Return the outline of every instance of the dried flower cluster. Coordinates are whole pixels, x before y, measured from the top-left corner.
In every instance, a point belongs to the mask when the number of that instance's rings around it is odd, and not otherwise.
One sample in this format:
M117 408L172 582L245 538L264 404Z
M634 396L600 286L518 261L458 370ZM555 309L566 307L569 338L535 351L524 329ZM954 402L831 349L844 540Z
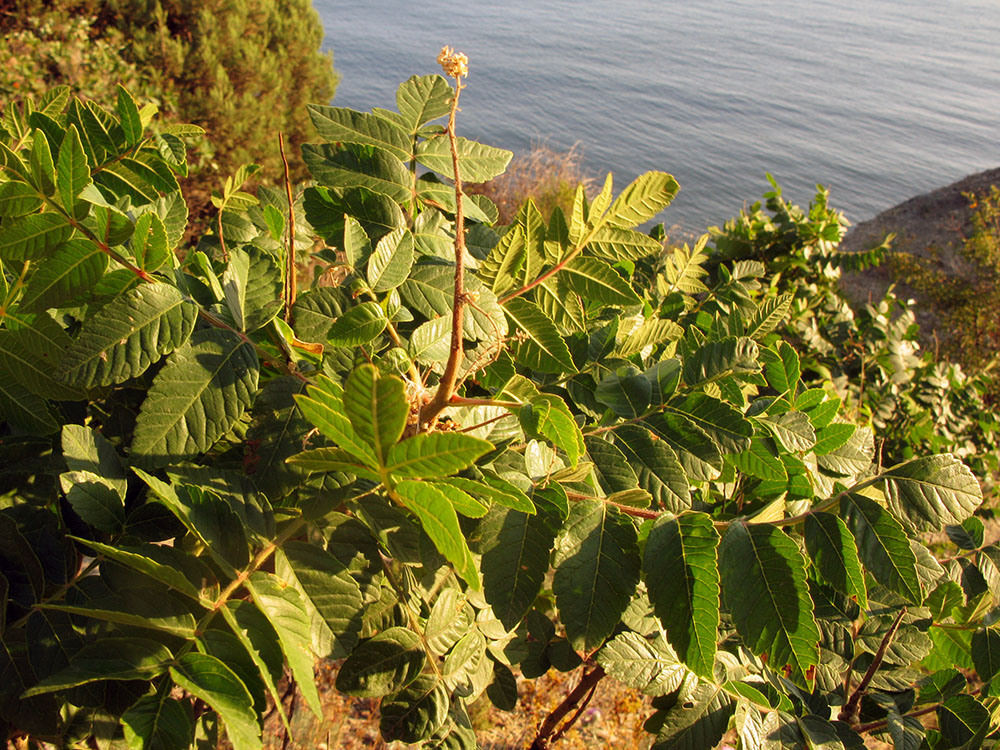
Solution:
M463 53L454 51L452 47L448 46L443 46L436 60L441 66L447 75L457 79L468 76L468 57Z

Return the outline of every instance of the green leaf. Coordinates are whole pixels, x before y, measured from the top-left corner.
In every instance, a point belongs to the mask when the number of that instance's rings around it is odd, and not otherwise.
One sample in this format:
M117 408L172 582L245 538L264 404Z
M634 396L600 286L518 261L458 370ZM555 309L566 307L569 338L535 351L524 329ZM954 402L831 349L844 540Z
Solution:
M0 229L0 258L6 263L10 262L19 263L28 260L39 260L49 255L60 245L72 236L74 229L62 215L54 212L45 212L25 216L8 221Z
M332 144L302 144L302 157L316 183L325 186L340 188L362 187L387 196L398 203L406 203L410 198L412 177L401 159L389 151L350 144L340 146Z
M659 729L650 750L707 750L717 746L725 733L734 710L734 702L722 688L711 683L699 683L692 693L676 703L671 709L654 714L649 721L655 721Z
M687 477L677 455L669 445L641 425L625 425L615 430L618 446L626 456L638 480L638 486L649 492L653 499L654 505L677 513L691 507L691 495Z
M400 294L407 305L430 319L442 316L450 321L454 296L454 266L437 263L415 265L408 279L399 287ZM493 341L507 335L507 322L494 294L474 277L466 276L466 292L478 294L477 308L467 308L463 317L463 332L465 337L476 341L487 340Z
M6 420L33 435L50 435L58 431L60 427L47 402L41 397L29 391L15 381L11 373L0 371L0 415Z
M993 628L987 627L978 629L972 636L971 649L972 659L978 676L981 681L986 682L993 678L1000 670L1000 632Z
M0 217L18 217L33 213L41 207L44 202L34 187L22 182L11 181L0 183Z
M121 718L125 739L129 747L135 750L188 750L194 740L195 726L190 704L170 697L169 693L161 691L141 698L124 712Z
M82 540L81 543L110 559L158 581L196 601L201 601L201 595L198 589L181 570L174 566L172 548L167 548L157 545L132 546L128 545L108 545L88 540ZM196 571L199 567L192 565Z
M446 477L470 467L476 459L492 450L493 446L490 442L461 433L451 432L422 433L396 444L390 449L386 463L389 473L397 477L422 478Z
M71 124L68 129L60 147L56 168L56 182L61 202L65 210L75 215L74 207L77 197L83 189L90 181L90 168L80 140L79 134L75 126Z
M589 653L599 646L611 634L629 603L639 580L640 561L635 527L622 514L600 502L584 500L574 503L558 544L554 562L555 572L552 586L561 620L565 624L568 639L575 650Z
M143 129L140 113L133 97L120 83L117 87L117 111L120 118L122 130L129 145L135 145L142 139Z
M752 425L739 411L729 404L706 394L696 392L682 399L674 399L666 409L664 416L669 413L677 414L686 418L710 436L718 445L724 453L738 453L748 448L753 431ZM671 439L665 435L660 434L665 439Z
M372 301L363 303L349 309L333 323L327 334L328 341L334 345L348 347L356 347L369 343L374 339L386 328L388 321L382 308L378 303Z
M415 680L422 670L426 657L420 646L419 636L405 627L390 627L360 644L342 665L336 677L336 690L348 695L370 698L381 697L400 690Z
M496 616L507 630L513 630L528 612L538 595L549 567L549 557L553 547L559 522L546 513L530 515L513 509L503 509L490 514L487 523L489 546L483 554L482 564L484 595Z
M410 158L410 137L408 133L390 120L373 114L363 113L348 109L310 104L308 108L309 114L318 133L329 142L344 142L375 146L385 150L404 162Z
M580 456L585 450L583 435L567 405L560 397L549 394L540 394L519 409L519 420L528 437L540 437L547 440L566 453L572 466L576 466Z
M746 324L744 333L755 341L759 341L778 327L784 320L790 311L793 298L793 294L784 294L770 297L763 300ZM795 377L791 382L798 381Z
M916 568L916 557L899 522L883 507L865 496L851 492L841 499L841 513L855 538L860 560L877 581L913 604L920 604L923 598Z
M519 297L507 301L503 309L505 313L516 326L526 334L527 339L515 345L515 360L532 369L547 373L575 372L576 368L563 338L549 319L532 303Z
M481 586L477 569L463 534L454 508L444 493L432 485L410 480L403 480L396 485L395 490L401 500L419 519L422 526L443 556L454 565L458 574L475 590L479 590ZM444 433L433 433L444 437Z
M367 463L363 462L352 453L342 449L326 447L303 451L289 457L286 461L304 471L313 472L343 472L379 482L382 476Z
M217 712L226 728L227 734L235 750L256 750L262 747L261 732L253 706L253 700L246 687L233 671L217 658L204 654L190 652L180 657L170 670L171 676L177 685L192 695L202 700Z
M630 687L652 696L664 695L678 689L688 673L687 669L667 643L659 637L649 640L631 631L623 631L603 646L597 655L597 662L610 676Z
M67 424L62 427L61 439L62 455L70 471L86 471L100 476L104 482L115 487L123 497L127 488L127 477L113 445L97 430L74 424Z
M166 228L159 216L154 213L147 213L142 215L137 219L131 242L131 250L139 268L149 272L157 271L168 261L170 254L168 243Z
M638 488L638 479L625 454L611 442L600 437L594 436L585 436L585 443L587 450L587 457L593 462L596 476L601 488L607 493L613 493L631 490Z
M101 639L85 646L72 657L68 666L43 679L35 686L25 692L25 697L71 688L100 680L139 680L148 681L165 672L173 659L171 652L162 644L146 638L112 638Z
M26 315L16 319L9 314L7 320L8 329L0 331L0 367L10 373L21 386L45 398L60 400L76 400L82 395L78 389L67 384L58 375L58 366L70 341L66 333L53 319L42 313L37 315Z
M343 401L344 394L342 386L325 376L320 376L314 385L308 387L308 396L296 395L295 400L299 408L308 420L319 429L324 436L345 449L362 463L373 468L377 467L378 463L373 450L355 431L347 415Z
M637 260L661 253L663 249L663 244L653 237L631 229L608 225L603 225L596 230L587 247L587 251L612 262L618 262L624 260Z
M644 421L647 427L670 446L676 453L685 472L692 481L711 481L718 477L723 467L723 460L718 446L709 435L691 420L681 414L663 413L647 417Z
M443 726L448 717L450 703L449 692L445 684L433 675L422 675L400 691L383 698L380 704L380 717L379 726L382 739L388 742L397 741L407 743L417 743L428 739Z
M468 518L481 518L489 511L489 504L476 498L475 496L456 486L447 480L428 480L429 483L444 494L452 504L456 512Z
M807 452L815 446L817 437L814 429L808 417L804 412L792 410L775 415L761 418L760 422L768 428L780 445L790 452Z
M800 378L800 365L798 353L787 342L781 341L775 349L767 348L761 350L760 357L765 366L765 376L769 385L780 394L787 394L793 398Z
M65 306L73 303L93 288L103 275L108 265L108 256L92 243L81 239L72 239L62 245L30 276L18 308L25 313L38 312L49 308Z
M641 304L641 300L632 289L631 285L616 272L610 265L599 259L587 257L577 257L564 266L560 272L561 277L569 290L578 293L589 303L599 303L604 305L629 306Z
M193 457L208 450L234 426L251 403L257 389L259 363L252 346L229 331L212 329L196 332L189 342L171 354L166 364L155 377L137 419L130 453L148 466L159 467Z
M757 372L760 368L757 362L758 348L755 342L745 336L706 343L691 355L685 359L683 380L689 387L694 388L731 374Z
M652 384L646 376L633 367L622 368L617 372L606 376L599 382L595 391L595 397L599 403L611 409L616 415L625 419L633 419L645 413L649 408L652 395Z
M100 476L87 471L73 471L60 474L60 482L67 501L80 518L95 528L106 533L113 534L121 531L125 522L124 494Z
M963 694L951 698L937 708L938 722L943 739L952 747L962 747L968 750L976 750L989 730L991 723L990 711L971 695ZM972 746L965 745L978 737L978 741ZM984 726L987 731L982 733Z
M414 260L414 247L412 234L406 228L399 228L383 236L378 242L368 263L367 274L368 282L374 292L379 293L387 292L398 287L407 279Z
M816 431L816 442L812 450L818 456L826 455L846 445L857 430L857 426L849 423L833 423Z
M357 614L362 610L364 603L360 588L346 567L333 555L317 546L302 542L287 542L280 551L312 606L325 623L345 654L350 653L356 644L362 623Z
M818 465L825 470L837 475L852 477L867 471L871 465L875 451L873 435L871 429L866 427L858 427L842 446L817 457ZM811 418L815 423L815 419L811 414Z
M197 318L197 307L187 300L174 288L165 284L145 284L125 293L106 305L85 323L78 337L67 351L62 361L61 376L68 383L87 388L120 383L142 374L151 365L189 340Z
M720 545L719 552L719 567L725 600L737 629L747 646L756 654L767 654L769 666L777 671L789 665L798 682L812 684L811 669L819 663L819 632L814 616L806 579L805 562L797 545L778 528L768 525L752 525L736 522L731 524Z
M733 464L738 470L750 476L766 481L787 482L788 474L785 466L773 447L768 444L771 442L753 437L747 450L741 453L726 455L726 461Z
M504 172L513 155L510 151L493 147L458 137L456 142L461 180L468 182L485 182L496 177ZM453 177L453 167L450 143L447 136L442 135L419 142L415 159L425 167L449 178Z
M671 203L679 189L679 185L671 175L661 172L652 171L641 175L622 191L612 204L604 220L609 225L628 229L639 225L653 218Z
M351 305L349 294L341 287L318 287L299 295L293 307L294 331L301 340L322 342L327 340L327 335L332 325L345 311Z
M815 512L806 516L804 528L804 539L809 556L824 581L842 594L854 598L863 610L867 610L867 593L863 572L854 540L845 523L837 516L822 512Z
M446 115L450 112L452 98L454 93L447 80L440 75L412 76L397 88L396 99L398 111L409 123L411 132L415 132L420 126Z
M246 585L256 605L264 614L278 635L285 660L309 707L318 718L323 715L313 668L315 658L311 650L311 628L309 614L305 603L297 590L272 574L259 571L251 575Z
M915 531L939 531L942 526L959 524L972 515L982 502L982 492L975 476L959 459L950 454L916 458L895 466L882 474L888 506L895 516Z
M719 536L710 517L703 513L686 513L676 517L661 517L650 532L645 547L643 570L649 598L658 617L666 630L668 640L686 664L697 674L706 678L712 677L719 620L719 575L717 557Z
M523 492L513 485L499 478L484 475L481 481L476 481L460 477L454 477L438 480L438 484L447 483L470 494L504 506L530 514L535 514L535 507L530 499Z
M395 376L381 376L374 366L365 364L353 371L346 381L343 397L344 410L355 433L362 442L371 447L380 466L386 466L393 463L390 452L402 435L407 422L409 411L403 380Z

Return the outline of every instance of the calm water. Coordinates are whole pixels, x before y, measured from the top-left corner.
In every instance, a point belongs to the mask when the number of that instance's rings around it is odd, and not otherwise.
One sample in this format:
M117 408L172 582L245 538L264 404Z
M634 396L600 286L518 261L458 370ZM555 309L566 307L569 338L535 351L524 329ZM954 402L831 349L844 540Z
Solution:
M520 152L541 140L558 149L581 145L587 170L597 176L613 170L618 188L643 170L671 171L683 187L680 196L661 219L692 232L724 220L766 190L765 170L773 173L796 202L808 202L817 181L832 188L833 203L858 222L904 199L1000 163L1000 2L996 0L841 0L831 3L808 0L624 0L614 3L592 0L464 2L377 0L346 2L315 0L341 79L334 104L361 109L394 106L395 87L410 75L439 72L434 57L445 43L469 54L471 75L462 97L461 134Z

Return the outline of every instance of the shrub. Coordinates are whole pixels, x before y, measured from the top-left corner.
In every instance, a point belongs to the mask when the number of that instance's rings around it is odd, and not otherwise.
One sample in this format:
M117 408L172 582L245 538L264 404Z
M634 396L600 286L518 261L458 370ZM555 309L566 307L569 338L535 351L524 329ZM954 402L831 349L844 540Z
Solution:
M236 750L260 748L262 717L272 709L289 725L276 687L286 668L315 711L314 656L342 658L335 686L347 694L379 699L382 737L439 749L476 746L466 706L482 695L508 711L518 703L514 669L528 680L551 669L580 670L580 682L540 726L534 748L550 746L590 688L609 676L653 696L655 747L711 748L732 725L744 746L858 748L872 732L914 748L926 735L916 716L937 711L940 729L926 734L930 746L979 748L991 730L997 645L990 612L1000 598L1000 547L984 544L977 479L954 455L920 456L891 467L878 463L872 429L854 422L832 390L803 381L803 356L781 336L792 309L759 262L740 260L708 268L704 242L665 253L659 240L634 230L670 203L678 184L663 171L643 174L615 197L611 177L592 200L578 187L570 210L543 215L529 199L509 227L497 227L491 202L462 192L462 178L486 181L504 171L511 154L455 136L455 116L466 62L444 50L457 89L440 76L414 77L400 86L396 113L309 107L323 142L302 148L317 185L304 191L301 210L347 269L342 286L315 286L298 295L288 273L299 251L294 208L280 191L240 192L245 170L227 183L222 229L226 251L207 242L180 261L174 253L185 223L174 176L182 169L177 135L148 136L143 114L122 88L113 114L54 91L29 115L13 109L0 151L0 248L5 285L0 313L0 411L5 421L2 451L0 714L12 739L70 746L121 741L140 748L214 745L223 730ZM963 553L937 562L919 538L946 525ZM650 286L634 284L640 265L654 277ZM973 690L958 666L980 679Z

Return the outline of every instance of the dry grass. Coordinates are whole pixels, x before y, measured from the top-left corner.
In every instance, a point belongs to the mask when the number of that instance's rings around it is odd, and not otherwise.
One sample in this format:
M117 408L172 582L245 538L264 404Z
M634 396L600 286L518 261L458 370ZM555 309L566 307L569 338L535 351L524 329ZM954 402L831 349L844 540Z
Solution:
M485 183L465 185L466 192L485 195L497 205L500 213L499 224L510 224L524 200L531 198L546 218L557 205L568 212L577 185L582 184L589 195L593 192L595 181L584 173L582 152L577 145L566 151L557 151L542 143L534 145L529 152L515 156L505 174Z

